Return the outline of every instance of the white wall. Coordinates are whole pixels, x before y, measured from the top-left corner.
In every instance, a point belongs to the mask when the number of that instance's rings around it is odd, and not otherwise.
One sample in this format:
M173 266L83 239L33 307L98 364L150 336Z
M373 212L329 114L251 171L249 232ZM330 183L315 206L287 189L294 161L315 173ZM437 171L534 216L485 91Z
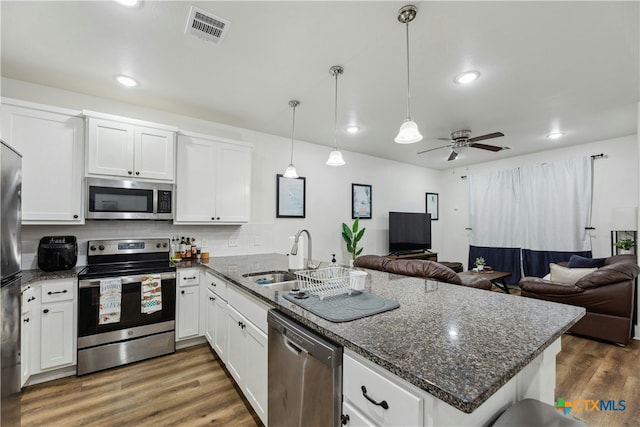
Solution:
M347 262L348 257L341 239L341 222L351 223L351 183L372 185L373 219L360 221L367 229L361 244L365 248L363 253L383 254L387 252L388 210L425 212L425 192L441 192L439 171L432 170L364 155L343 151L347 165L340 167L328 167L325 163L331 148L297 141L294 150L294 162L300 175L306 177L306 219L275 219L276 173L283 173L289 161L290 139L233 127L114 101L3 78L1 96L79 110L85 109L177 126L185 130L253 143L252 168L251 220L249 224L238 226L177 226L164 222L139 221L125 222L106 222L88 221L83 226L23 226L23 269L35 268L37 264L34 258L40 238L47 235L75 235L83 245L79 264L85 264L86 241L90 239L157 236L195 236L197 243L205 240L213 256L273 252L285 253L290 249L288 237L300 229L308 228L313 240L313 254L315 259L330 261L332 253L336 253L340 262ZM434 251L440 247L441 222L433 221ZM238 240L238 247L228 247L229 239ZM204 182L202 191L208 191Z
M443 239L441 250L442 258L460 261L467 266L468 258L468 222L468 199L467 180L460 177L490 170L506 170L529 164L548 163L564 159L595 155L603 153L606 157L593 160L593 195L592 226L596 228L591 232L593 257L605 257L611 255L611 210L616 207L638 206L638 163L638 139L636 135L609 140L594 142L527 155L445 171L442 175L442 187L446 189L446 197L441 197L441 219L447 232ZM494 208L499 211L500 206Z

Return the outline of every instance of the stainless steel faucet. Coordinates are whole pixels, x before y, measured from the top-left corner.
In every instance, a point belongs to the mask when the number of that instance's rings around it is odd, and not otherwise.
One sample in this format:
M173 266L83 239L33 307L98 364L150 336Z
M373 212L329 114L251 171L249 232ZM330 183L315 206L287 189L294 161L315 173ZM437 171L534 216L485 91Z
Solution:
M320 262L316 266L312 262L312 239L310 234L307 229L302 229L297 232L295 236L295 240L290 253L292 255L296 255L298 250L298 246L299 238L302 233L306 233L308 237L307 254L307 269L318 269Z

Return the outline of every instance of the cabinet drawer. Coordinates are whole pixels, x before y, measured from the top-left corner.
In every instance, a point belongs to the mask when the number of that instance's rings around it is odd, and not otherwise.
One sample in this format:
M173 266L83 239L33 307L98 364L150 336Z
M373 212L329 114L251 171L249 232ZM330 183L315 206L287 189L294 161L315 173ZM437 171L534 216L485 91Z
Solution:
M200 269L178 269L178 287L186 286L190 286L199 285L200 281Z
M227 287L228 304L232 306L248 320L254 324L257 328L266 333L267 329L267 312L269 308L267 305L260 302L253 297L235 288L236 287L232 285Z
M214 293L219 297L226 301L227 299L227 284L224 280L220 279L212 274L208 272L204 274L207 287Z
M376 425L393 426L419 426L423 424L423 403L420 397L378 372L345 354L343 370L343 397L356 409ZM373 403L366 398L362 388L364 386L366 390L366 395L376 402L386 401L387 409Z
M47 303L60 301L73 300L74 296L75 280L60 279L58 280L48 280L41 285L42 303Z

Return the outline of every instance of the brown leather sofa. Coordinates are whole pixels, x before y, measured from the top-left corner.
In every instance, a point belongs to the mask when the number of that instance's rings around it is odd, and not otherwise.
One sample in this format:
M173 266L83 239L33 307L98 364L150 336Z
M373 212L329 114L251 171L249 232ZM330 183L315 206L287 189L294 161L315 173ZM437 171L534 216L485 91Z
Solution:
M520 280L519 284L522 296L579 306L586 308L586 315L571 328L569 332L588 337L625 345L629 343L631 339L634 308L635 280L640 272L635 255L618 255L607 258L604 266L584 276L573 285L569 285L533 277L525 277Z
M453 284L460 285L482 289L490 290L492 285L490 281L484 278L476 276L470 276L460 277L455 271L448 267L437 262L426 260L421 260L391 259L387 257L375 255L363 255L355 259L354 266L397 274L423 278Z

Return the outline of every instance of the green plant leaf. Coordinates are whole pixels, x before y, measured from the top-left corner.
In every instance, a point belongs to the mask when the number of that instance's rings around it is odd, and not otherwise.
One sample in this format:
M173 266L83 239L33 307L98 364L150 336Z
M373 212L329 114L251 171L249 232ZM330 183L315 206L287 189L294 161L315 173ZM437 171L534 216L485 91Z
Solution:
M356 218L353 223L352 229L353 233L356 233L358 229L359 222L359 218Z
M343 232L342 235L343 239L347 245L351 244L352 242L350 238Z
M344 223L342 223L343 231L343 236L346 235L349 239L350 241L353 237L353 234L350 228Z
M354 242L356 242L360 241L363 236L364 232L365 232L366 228L364 228L358 232L354 240Z
M360 248L356 253L355 255L358 256L361 254L364 248Z

